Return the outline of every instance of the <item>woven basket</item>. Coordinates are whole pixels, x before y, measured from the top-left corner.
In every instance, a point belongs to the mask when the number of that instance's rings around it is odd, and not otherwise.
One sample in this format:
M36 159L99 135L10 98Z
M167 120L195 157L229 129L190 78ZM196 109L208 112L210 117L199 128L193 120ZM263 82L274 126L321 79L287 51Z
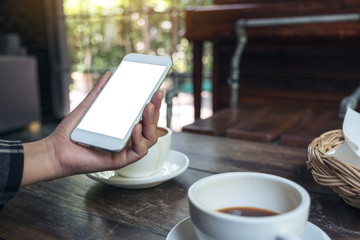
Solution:
M341 161L334 157L329 156L327 153L343 144L345 140L342 130L333 130L323 134L319 137L313 140L311 144L308 147L308 159L306 163L308 169L310 170L315 181L321 185L329 187L341 197L350 205L357 208L360 208L360 169L347 163Z

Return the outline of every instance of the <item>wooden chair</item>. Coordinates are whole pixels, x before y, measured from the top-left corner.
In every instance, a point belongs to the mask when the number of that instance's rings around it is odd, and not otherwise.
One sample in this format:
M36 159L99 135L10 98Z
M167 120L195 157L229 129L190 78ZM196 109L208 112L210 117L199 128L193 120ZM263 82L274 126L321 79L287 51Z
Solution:
M283 89L276 86L266 87L259 86L251 88L245 86L242 90L242 83L239 79L241 69L240 64L247 41L247 30L256 28L262 30L271 26L274 31L283 31L275 27L284 26L298 26L303 31L308 31L305 35L314 34L313 28L306 29L308 24L322 24L352 22L359 21L360 15L356 13L347 13L345 14L338 14L307 16L272 18L248 19L241 19L236 22L236 34L238 41L236 48L231 60L231 69L228 80L230 88L230 107L215 112L213 116L208 119L196 119L194 123L183 128L184 131L226 136L236 138L301 147L306 147L315 137L328 130L341 127L341 120L339 116L340 97L341 93L326 92L316 89L312 91L303 91L299 89ZM351 101L343 104L344 108L349 106L355 109L354 101L357 102L360 96L360 88L350 96ZM261 34L254 31L252 33Z
M337 107L342 98L350 94L357 87L360 76L359 62L360 44L360 24L356 22L326 23L299 25L293 27L285 26L252 28L246 29L249 40L244 51L241 67L241 102L249 100L266 103L273 99L278 100L276 91L282 88L286 88L290 95L304 95L302 103ZM356 0L215 0L212 6L187 8L185 12L186 16L185 21L186 28L185 37L191 42L193 51L193 79L195 119L200 117L201 96L202 86L202 48L205 41L211 42L213 46L213 66L211 75L213 107L214 112L229 106L229 99L230 89L227 83L231 61L231 57L236 48L236 38L234 29L235 23L238 19L273 18L295 16L307 16L352 13L360 12L360 1ZM270 90L261 92L263 86ZM284 101L280 99L280 103Z

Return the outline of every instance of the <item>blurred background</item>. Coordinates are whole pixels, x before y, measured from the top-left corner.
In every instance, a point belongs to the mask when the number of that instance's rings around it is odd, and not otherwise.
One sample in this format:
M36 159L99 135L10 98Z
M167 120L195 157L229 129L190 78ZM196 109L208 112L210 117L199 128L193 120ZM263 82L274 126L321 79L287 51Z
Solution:
M192 59L191 44L185 38L184 9L193 6L205 6L211 4L211 0L73 0L27 0L23 1L1 0L0 5L0 57L1 83L8 85L0 93L2 102L15 102L1 107L6 108L0 121L0 132L7 132L31 123L56 123L73 110L106 71L114 71L123 57L130 52L168 56L173 59L173 69L161 88L166 92L170 89L179 89L173 99L173 107L171 127L176 131L180 131L182 126L194 121L193 99L191 78L192 68ZM211 54L211 44L207 43L204 48L204 76L210 76ZM204 105L211 104L211 81L205 79L204 84ZM161 111L160 125L166 126L166 103L164 102ZM203 109L203 116L211 115L211 106ZM13 78L22 80L16 82Z
M354 0L103 0L0 0L0 134L27 127L38 131L51 124L50 130L73 109L74 109L106 71L114 71L123 57L128 53L132 52L172 57L174 65L161 88L166 94L161 111L159 125L171 127L175 131L189 132L301 147L306 147L313 138L328 130L341 128L342 119L347 108L359 109L360 89L360 23L360 1ZM239 27L238 22L246 24Z
M70 109L74 108L84 97L101 75L108 71L114 71L122 58L128 53L133 52L171 57L174 64L171 73L162 87L165 92L176 84L180 90L178 96L173 99L173 110L171 127L178 132L181 127L194 121L193 111L192 84L191 76L192 68L192 53L189 41L185 38L184 9L188 7L211 4L210 0L178 0L174 1L164 0L146 0L130 1L108 0L64 0L64 12L66 19L67 39L70 55L72 61L71 72L72 82L69 87L70 91ZM211 56L211 46L209 42L204 48L206 52L203 59L205 76L210 76ZM204 98L210 98L211 82L205 78L204 85ZM166 103L163 103L160 122L161 125L166 125ZM211 112L210 107L203 110L203 116L208 116ZM206 101L206 105L212 101Z

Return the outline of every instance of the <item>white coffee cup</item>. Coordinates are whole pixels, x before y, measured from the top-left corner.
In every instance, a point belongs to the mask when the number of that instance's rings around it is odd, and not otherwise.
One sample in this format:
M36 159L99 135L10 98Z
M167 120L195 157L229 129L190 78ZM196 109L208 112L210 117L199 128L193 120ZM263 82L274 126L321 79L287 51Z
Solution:
M117 175L124 177L133 178L140 178L152 176L157 174L162 167L164 163L168 157L170 152L172 140L172 129L165 127L158 127L157 129L158 139L157 143L150 148L145 156L139 160L131 164L116 171Z
M189 207L191 219L197 236L199 240L279 240L300 239L308 219L310 204L310 197L307 191L299 185L285 178L267 174L252 172L232 172L226 173L218 174L203 178L191 185L188 191ZM278 213L278 215L270 216L237 216L217 211L217 210L231 207L254 207L269 210Z

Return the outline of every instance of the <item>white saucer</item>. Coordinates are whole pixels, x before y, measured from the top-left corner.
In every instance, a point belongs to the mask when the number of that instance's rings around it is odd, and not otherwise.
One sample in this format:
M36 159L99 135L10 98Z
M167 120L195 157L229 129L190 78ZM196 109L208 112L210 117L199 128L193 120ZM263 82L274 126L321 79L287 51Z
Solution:
M155 175L149 177L139 178L128 178L116 175L115 171L106 171L86 174L89 178L107 184L122 188L133 189L149 188L158 185L175 177L181 174L188 168L189 162L189 158L184 154L175 150L171 150L168 158L165 162L160 171Z
M192 224L190 217L188 217L183 220L176 225L172 229L167 236L166 240L197 240ZM318 240L330 240L329 236L322 230L320 228L313 224L309 222L307 222L304 232L301 238L301 239L306 240L311 240L315 239Z

